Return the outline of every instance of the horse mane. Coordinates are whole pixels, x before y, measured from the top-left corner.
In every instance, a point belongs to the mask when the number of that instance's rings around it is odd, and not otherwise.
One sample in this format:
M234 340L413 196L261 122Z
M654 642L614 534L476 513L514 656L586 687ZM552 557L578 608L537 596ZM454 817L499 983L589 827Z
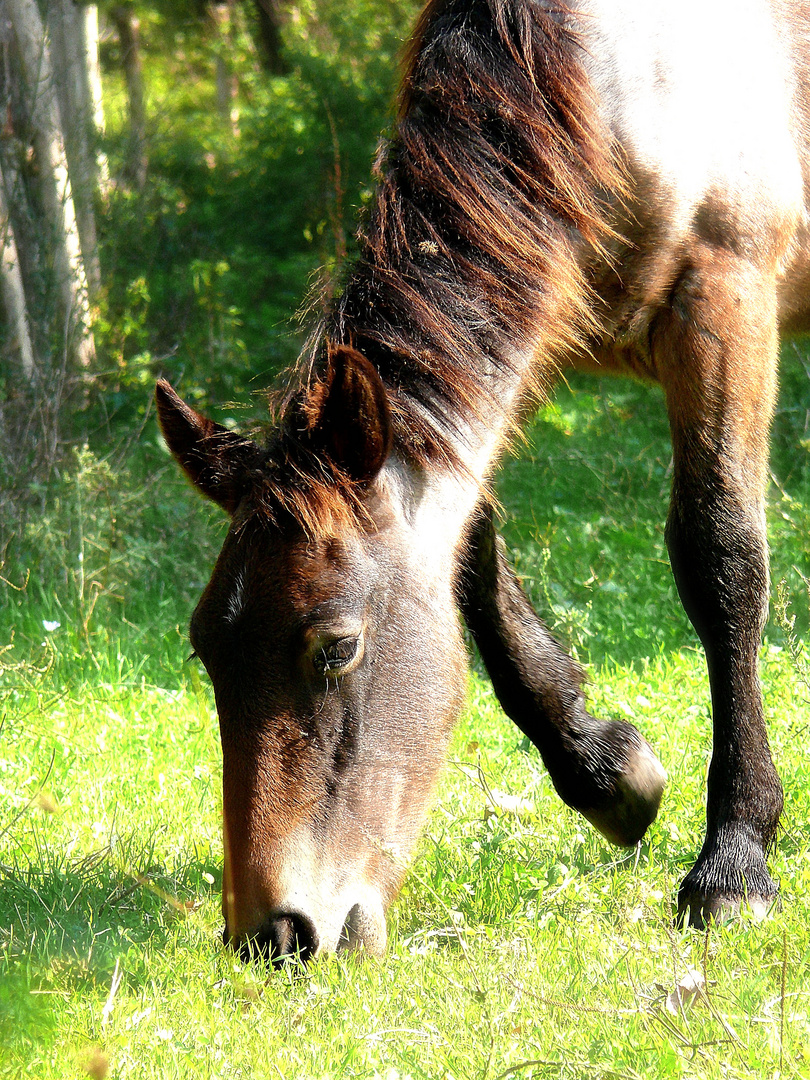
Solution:
M471 420L492 409L492 367L518 377L524 397L540 393L564 350L581 345L596 324L590 291L581 266L583 250L599 257L611 235L606 199L622 190L622 176L598 117L572 10L560 0L428 0L406 52L394 135L379 151L374 169L378 187L370 216L358 235L360 252L344 288L308 344L275 406L282 444L291 436L306 401L328 378L329 353L340 343L358 348L376 368L388 392L398 449L421 466L458 467L464 434ZM340 482L320 512L310 502L306 518L333 518L337 501L358 502ZM319 502L331 485L313 485L310 493ZM542 347L543 364L525 362Z

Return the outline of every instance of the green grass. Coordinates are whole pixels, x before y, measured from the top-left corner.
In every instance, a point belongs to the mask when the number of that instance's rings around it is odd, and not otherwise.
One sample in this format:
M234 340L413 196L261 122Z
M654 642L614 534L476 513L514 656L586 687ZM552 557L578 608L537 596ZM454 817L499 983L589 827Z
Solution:
M90 411L75 424L96 434L76 449L23 531L0 539L0 1077L445 1078L779 1078L810 1076L810 846L808 594L802 575L810 577L810 364L802 347L784 349L781 399L775 422L769 528L782 615L768 623L761 663L771 739L786 791L786 814L770 867L781 880L782 907L761 927L743 920L707 934L673 929L671 901L701 842L711 719L703 660L675 594L663 541L671 456L661 395L635 384L578 378L545 407L499 478L505 536L539 611L588 668L590 701L597 716L630 718L655 745L671 776L661 813L637 852L617 852L557 800L534 752L503 716L477 666L425 836L389 921L390 947L381 961L332 956L303 972L244 966L221 947L220 751L210 690L189 655L185 626L224 536L222 515L189 492L159 441L148 406L154 375L166 372L192 401L215 408L217 420L242 427L264 410L249 396L297 352L299 333L288 321L316 264L330 271L369 195L369 165L378 133L389 120L397 51L416 6L379 0L343 5L299 4L288 32L289 77L263 80L240 30L233 53L240 80L240 138L214 115L211 46L190 6L171 1L143 13L146 79L150 95L150 179L141 195L116 185L100 215L105 290L95 331L101 362ZM108 151L114 172L123 152L123 92L112 40L105 43ZM705 975L707 992L673 1013L667 998L691 968ZM521 814L499 812L488 792L520 796Z
M782 905L763 926L740 921L704 934L672 928L672 899L700 844L711 723L703 659L674 595L662 544L670 456L660 395L643 387L579 380L542 411L520 456L506 463L500 481L507 537L539 607L588 666L590 700L597 715L631 719L655 745L671 777L661 814L637 852L616 851L557 799L535 753L503 716L476 666L469 698L416 860L389 918L390 945L381 961L332 956L301 972L243 965L221 947L220 755L211 695L189 655L183 628L221 539L221 519L184 489L148 428L129 459L80 455L46 523L31 529L3 574L3 645L0 662L0 1076L464 1078L545 1077L801 1077L810 1074L810 771L805 750L810 729L808 659L800 640L808 617L800 572L807 572L810 489L801 422L810 397L799 354L790 352L777 424L770 517L776 581L784 579L794 630L773 620L761 656L770 738L786 790L785 820L770 866L781 882ZM704 974L708 992L672 1012L666 1001L690 968ZM522 798L520 814L500 811L488 793L505 791Z
M520 1069L521 1076L774 1076L804 1076L810 1063L808 907L810 822L807 765L800 750L806 734L807 687L797 681L784 652L769 649L762 655L773 744L787 788L786 826L772 863L782 885L782 910L761 927L743 922L705 934L672 930L671 897L700 836L708 721L701 658L686 652L633 669L615 667L592 696L601 714L633 716L660 749L672 780L661 817L638 852L618 853L555 799L546 775L498 711L488 687L476 676L419 856L391 917L390 950L380 962L330 957L303 974L243 966L219 946L219 770L215 721L206 695L114 687L62 701L46 714L25 712L3 730L2 799L15 809L5 822L0 953L0 1075L72 1076L94 1046L110 1058L111 1076L494 1077L531 1059L545 1063ZM665 999L690 967L706 973L709 995L672 1016ZM525 800L520 816L495 811L486 790L518 793ZM106 1012L116 974L121 981Z

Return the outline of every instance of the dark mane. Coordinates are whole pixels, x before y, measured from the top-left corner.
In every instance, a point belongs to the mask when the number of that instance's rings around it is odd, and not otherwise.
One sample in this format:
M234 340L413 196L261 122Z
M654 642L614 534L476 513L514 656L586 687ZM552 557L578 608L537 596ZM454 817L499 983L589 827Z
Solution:
M354 345L375 365L388 391L398 448L421 464L456 465L465 427L491 399L491 366L517 372L525 395L538 393L560 353L583 339L595 321L581 267L583 248L597 254L610 233L603 199L621 188L621 176L597 119L572 11L557 0L430 0L418 23L406 59L394 138L381 148L375 168L378 185L374 208L360 238L360 254L342 294L302 357L278 411L284 442L299 429L307 398L322 384L334 344ZM542 347L543 365L515 362L515 356L536 353Z

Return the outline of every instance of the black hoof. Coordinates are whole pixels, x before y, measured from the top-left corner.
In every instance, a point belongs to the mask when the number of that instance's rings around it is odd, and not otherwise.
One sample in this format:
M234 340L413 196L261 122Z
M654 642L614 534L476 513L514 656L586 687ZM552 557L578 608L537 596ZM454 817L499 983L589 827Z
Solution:
M632 748L622 769L615 779L610 797L604 804L596 808L578 809L581 814L609 841L619 846L634 847L642 838L657 814L667 779L667 774L648 742L636 733L638 743Z
M778 902L778 895L776 891L769 894L748 894L743 896L723 893L686 892L682 889L679 894L676 924L680 929L687 926L702 930L712 923L723 923L731 921L745 911L757 922L763 921Z
M739 827L728 827L715 836L711 844L707 843L697 862L684 880L679 891L676 921L678 926L691 926L702 930L712 922L722 923L733 919L745 910L757 921L764 919L777 902L778 886L768 873L762 848L746 829Z

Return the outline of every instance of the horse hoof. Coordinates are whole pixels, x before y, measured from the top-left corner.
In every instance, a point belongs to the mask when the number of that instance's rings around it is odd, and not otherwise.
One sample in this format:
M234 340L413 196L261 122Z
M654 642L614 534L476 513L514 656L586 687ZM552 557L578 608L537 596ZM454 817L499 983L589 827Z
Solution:
M657 814L667 779L667 774L648 742L638 735L638 740L616 781L610 801L602 807L579 811L606 839L619 846L633 847L640 841Z
M679 896L676 924L680 928L687 926L702 930L712 923L724 923L734 920L744 911L756 922L762 922L778 902L778 896L775 892L770 895L752 894L743 896L719 893L683 892Z

